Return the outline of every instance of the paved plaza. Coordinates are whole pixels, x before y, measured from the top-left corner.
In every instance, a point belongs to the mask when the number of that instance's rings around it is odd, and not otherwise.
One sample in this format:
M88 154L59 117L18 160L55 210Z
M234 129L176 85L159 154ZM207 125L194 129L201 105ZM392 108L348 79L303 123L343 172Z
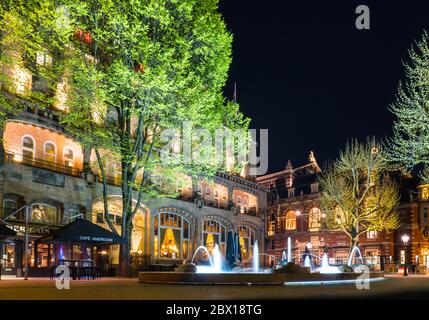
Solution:
M168 300L243 299L259 300L266 299L372 299L376 298L399 299L429 299L429 277L423 276L411 276L407 278L396 276L390 276L383 281L370 283L370 290L358 290L354 284L341 285L307 286L295 286L249 285L245 286L233 285L199 285L141 284L135 279L106 278L99 280L72 281L70 290L56 290L55 280L43 279L31 279L27 280L12 278L3 278L0 282L0 300L9 299L34 299L49 300L54 299L65 300L69 299L88 300L108 299L121 300Z

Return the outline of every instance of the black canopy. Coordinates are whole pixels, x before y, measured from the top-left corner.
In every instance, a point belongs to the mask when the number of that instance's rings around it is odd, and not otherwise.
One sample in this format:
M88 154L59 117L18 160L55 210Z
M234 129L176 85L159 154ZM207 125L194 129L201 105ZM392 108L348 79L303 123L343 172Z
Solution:
M7 225L1 222L0 223L0 237L6 236L16 236L17 233L13 230L11 228L7 227Z
M93 223L85 219L79 219L59 229L54 231L51 235L43 237L40 242L71 243L78 244L82 243L101 244L117 244L124 243L125 239Z

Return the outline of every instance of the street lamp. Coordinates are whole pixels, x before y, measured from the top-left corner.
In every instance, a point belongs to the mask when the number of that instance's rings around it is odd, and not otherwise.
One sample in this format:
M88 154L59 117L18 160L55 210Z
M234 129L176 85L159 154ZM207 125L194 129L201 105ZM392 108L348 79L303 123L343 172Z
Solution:
M404 272L403 276L408 276L407 269L406 253L407 249L407 245L409 240L409 236L406 234L405 234L401 236L404 246Z

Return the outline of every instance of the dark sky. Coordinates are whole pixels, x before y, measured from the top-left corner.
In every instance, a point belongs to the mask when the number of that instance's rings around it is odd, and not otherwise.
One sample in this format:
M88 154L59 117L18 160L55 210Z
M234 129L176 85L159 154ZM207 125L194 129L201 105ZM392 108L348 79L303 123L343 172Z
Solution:
M402 61L407 59L407 52L414 40L420 38L425 28L429 30L429 1L354 1L350 0L306 1L266 0L262 1L238 0L221 0L221 9L229 29L234 34L233 58L228 85L224 91L231 98L233 90L233 83L237 82L238 98L242 111L252 119L251 128L269 128L269 171L281 170L290 158L294 165L300 165L306 162L309 151L313 149L320 165L329 159L334 159L347 140L352 137L363 139L370 134L382 137L390 135L393 117L387 108L394 98L399 80L404 78ZM355 8L361 4L369 5L371 15L371 30L358 30L355 26Z

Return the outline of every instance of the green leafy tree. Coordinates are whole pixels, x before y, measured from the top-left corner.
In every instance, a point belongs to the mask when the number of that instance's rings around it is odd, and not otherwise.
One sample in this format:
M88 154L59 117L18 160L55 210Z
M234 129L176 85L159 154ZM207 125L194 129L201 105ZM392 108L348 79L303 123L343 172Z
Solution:
M323 171L319 179L321 208L326 212L325 225L330 230L343 232L349 237L351 248L358 245L359 236L369 231L390 231L396 229L399 225L399 220L397 214L397 208L399 204L399 195L397 186L389 177L386 172L386 158L379 145L374 139L368 139L367 143L361 143L356 140L347 143L345 150L340 152L339 157Z
M26 92L3 90L1 98L5 104L4 114L17 109L15 105L24 100L38 102L48 108L53 104L61 104L66 110L60 114L63 126L87 148L92 148L96 155L96 169L102 178L105 218L111 229L115 231L108 218L108 205L107 180L111 163L119 164L120 185L122 193L122 217L121 234L128 240L120 249L121 275L128 275L130 263L130 243L133 218L141 204L156 197L174 195L175 186L181 183L179 173L210 178L216 170L224 170L224 164L214 161L212 146L201 143L201 139L193 130L187 138L195 150L191 162L178 153L167 162L163 161L161 150L166 148L165 130L178 129L184 139L183 123L190 123L195 129L204 129L214 135L217 128L247 129L249 122L240 112L237 104L226 101L222 94L231 60L232 37L218 11L218 0L136 0L126 1L104 0L92 1L88 0L34 1L3 1L1 15L2 45L1 58L4 66L19 65L44 79L43 90ZM46 52L53 56L53 63L48 65L29 63L35 61L40 52ZM3 72L5 89L13 79L11 73ZM11 22L15 25L14 32L10 31ZM209 161L198 161L201 157Z

